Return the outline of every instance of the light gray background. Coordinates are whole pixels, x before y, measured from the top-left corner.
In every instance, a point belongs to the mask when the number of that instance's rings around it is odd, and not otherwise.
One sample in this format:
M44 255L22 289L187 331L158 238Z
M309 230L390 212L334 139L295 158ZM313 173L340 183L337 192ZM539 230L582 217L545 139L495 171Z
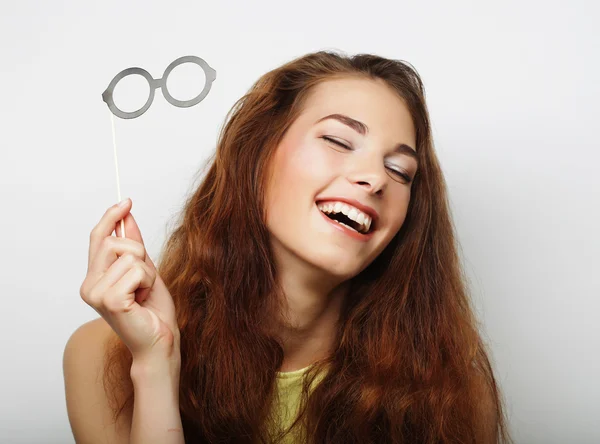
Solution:
M388 2L261 1L243 2L3 1L0 17L1 75L1 217L2 275L0 413L0 443L73 443L66 413L61 357L68 337L79 325L98 316L77 294L86 272L89 232L117 197L109 115L100 95L116 73L131 66L142 66L157 79L172 60L187 54L203 57L218 73L209 96L194 108L182 109L169 105L158 90L151 110L136 120L115 120L123 197L130 197L151 257L155 257L186 194L195 186L194 174L215 146L217 133L229 108L260 75L299 55L318 49L340 49L349 53L369 52L410 61L421 74L426 87L437 149L447 179L456 227L485 337L491 344L497 377L505 393L513 436L518 443L600 443L600 367L599 200L600 189L598 127L600 65L597 2L514 1ZM169 87L177 99L200 89L199 69L188 64L173 73ZM126 102L145 92L131 84L120 92Z

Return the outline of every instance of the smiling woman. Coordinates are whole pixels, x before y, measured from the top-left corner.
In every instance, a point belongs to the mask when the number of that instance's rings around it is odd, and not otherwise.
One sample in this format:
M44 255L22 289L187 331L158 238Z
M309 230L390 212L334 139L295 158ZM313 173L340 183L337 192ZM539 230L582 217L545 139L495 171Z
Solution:
M314 87L304 101L302 111L289 127L277 146L270 166L266 202L268 229L272 235L278 270L297 270L298 259L316 269L310 273L311 279L320 282L321 292L326 295L344 282L357 275L375 259L398 233L405 219L411 196L412 179L418 172L418 153L410 146L416 146L415 126L409 110L402 99L382 79L372 79L354 76L324 80ZM358 217L359 213L375 221L366 235L357 231L349 220ZM327 203L324 217L320 207ZM298 298L306 298L304 293Z
M423 85L416 71L408 63L367 54L348 56L323 51L303 56L265 74L234 106L219 138L216 155L201 185L187 202L180 224L168 240L157 270L173 298L180 335L181 370L177 396L186 443L267 443L271 442L344 443L492 443L508 441L502 399L473 315L457 252L444 178L434 151ZM135 392L128 382L132 356L126 346L115 337L104 358L104 381L108 400L115 396L114 414L128 425Z

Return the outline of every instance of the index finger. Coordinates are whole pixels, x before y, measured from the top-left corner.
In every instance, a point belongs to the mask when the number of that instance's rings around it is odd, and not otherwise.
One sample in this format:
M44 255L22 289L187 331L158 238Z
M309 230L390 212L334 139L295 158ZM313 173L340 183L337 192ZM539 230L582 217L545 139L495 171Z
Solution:
M111 236L117 222L124 218L130 210L132 202L128 197L123 203L123 207L116 204L108 208L96 226L92 230L90 234L90 242L88 260L88 265L91 258L94 257L104 238Z
M136 241L140 243L145 247L145 244L139 227L132 213L130 212L124 216L125 231L128 239ZM149 265L152 269L156 271L155 265L148 254L146 254L145 263ZM121 223L116 223L115 230L117 237L120 237L122 232L121 229Z

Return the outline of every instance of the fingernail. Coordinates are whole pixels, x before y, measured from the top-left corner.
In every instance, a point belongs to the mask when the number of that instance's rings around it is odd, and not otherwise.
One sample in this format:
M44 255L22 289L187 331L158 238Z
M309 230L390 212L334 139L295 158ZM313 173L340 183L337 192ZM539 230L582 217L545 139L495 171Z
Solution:
M121 208L126 206L128 202L129 198L127 198L123 200L118 204L119 208L120 206Z

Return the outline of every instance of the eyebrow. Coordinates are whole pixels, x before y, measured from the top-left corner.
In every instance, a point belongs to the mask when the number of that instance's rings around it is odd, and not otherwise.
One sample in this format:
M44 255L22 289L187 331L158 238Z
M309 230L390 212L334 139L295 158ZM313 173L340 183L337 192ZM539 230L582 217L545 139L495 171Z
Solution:
M327 119L334 119L348 126L357 132L362 135L366 135L368 133L369 129L367 125L344 114L335 113L324 117L315 122L318 123ZM418 163L418 157L416 151L410 146L403 143L399 143L394 149L395 152L406 155L413 158Z

